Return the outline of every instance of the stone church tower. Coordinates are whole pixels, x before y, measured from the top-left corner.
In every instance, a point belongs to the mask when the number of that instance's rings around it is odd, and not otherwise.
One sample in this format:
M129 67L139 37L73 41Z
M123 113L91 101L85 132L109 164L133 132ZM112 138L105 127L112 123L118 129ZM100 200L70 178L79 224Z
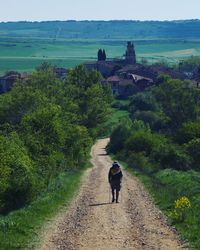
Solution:
M127 43L127 48L125 56L125 60L126 64L135 64L136 62L136 56L135 51L134 44L129 41Z

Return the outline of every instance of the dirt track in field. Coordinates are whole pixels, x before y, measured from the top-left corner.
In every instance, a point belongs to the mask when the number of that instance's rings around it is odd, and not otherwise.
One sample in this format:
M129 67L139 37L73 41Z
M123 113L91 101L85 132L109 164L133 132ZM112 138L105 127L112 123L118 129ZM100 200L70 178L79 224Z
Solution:
M107 179L108 171L112 163L110 157L106 155L105 148L109 139L101 139L93 146L92 153L92 162L94 167L88 170L83 179L82 185L78 196L72 203L67 212L63 212L59 217L52 221L51 225L44 231L42 238L42 244L39 250L55 250L59 249L76 250L122 250L126 249L145 250L166 250L187 249L178 239L176 232L167 223L164 216L155 206L151 198L138 179L123 171L123 177L122 190L120 196L120 203L116 204L110 203L108 190L109 190Z

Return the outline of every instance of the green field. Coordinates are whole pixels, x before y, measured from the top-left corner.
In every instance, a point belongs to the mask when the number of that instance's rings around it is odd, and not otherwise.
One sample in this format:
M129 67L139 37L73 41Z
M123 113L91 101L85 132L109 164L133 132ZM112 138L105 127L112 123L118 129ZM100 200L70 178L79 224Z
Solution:
M26 71L30 72L43 61L47 61L58 66L69 67L73 67L78 64L96 59L97 50L102 47L106 50L108 58L121 58L124 54L127 40L135 41L136 52L138 60L147 59L149 63L166 60L171 63L174 63L181 59L187 58L192 55L200 55L200 20L164 21L127 21L123 20L119 21L72 21L20 22L16 22L0 23L0 74L10 70Z
M96 53L99 48L103 48L106 50L108 58L121 58L125 52L126 44L126 40L114 39L116 40L76 39L59 39L55 40L49 38L45 39L33 38L14 38L4 37L0 39L0 75L10 70L16 70L22 72L30 72L38 65L45 61L47 61L55 65L69 68L82 63L93 60L96 60ZM192 55L200 55L200 43L196 41L172 40L162 39L160 40L136 40L135 45L138 61L143 58L147 59L149 63L166 60L171 63L175 63L180 60L188 57Z

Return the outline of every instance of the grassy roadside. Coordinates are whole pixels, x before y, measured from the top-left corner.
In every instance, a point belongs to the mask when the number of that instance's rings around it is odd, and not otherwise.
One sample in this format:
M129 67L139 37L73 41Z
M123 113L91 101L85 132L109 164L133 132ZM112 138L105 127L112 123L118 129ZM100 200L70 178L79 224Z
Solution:
M178 231L180 235L182 240L189 242L189 249L200 249L200 216L199 212L200 208L200 173L195 171L186 171L188 172L171 170L172 169L161 170L155 173L150 175L143 172L139 169L134 169L130 167L126 162L121 161L119 162L125 167L123 168L133 175L138 177L152 196L154 200L156 205L161 209L168 218L170 223L174 225ZM191 209L188 210L184 220L182 221L172 221L168 214L174 209L174 201L184 196L188 197L191 203ZM117 157L113 155L111 156L114 160Z
M106 122L102 125L101 134L100 132L101 138L105 137L109 137L111 134L114 128L124 119L128 118L129 116L129 112L123 108L119 109L118 107L115 107L115 105L119 105L124 106L128 105L130 101L128 100L116 100L113 105L113 107L111 110L110 116Z
M102 127L101 132L102 130L101 134L100 132L101 138L109 137L111 133L115 126L116 127L120 122L120 121L124 119L124 118L128 118L129 114L127 111L123 110L112 109L112 111L109 119L102 125Z
M191 169L187 171L180 165L177 169L176 165L176 159L174 156L170 156L172 160L167 166L164 161L160 163L159 158L154 157L154 150L150 151L149 149L154 142L148 139L148 133L146 136L146 131L140 134L140 129L137 135L137 127L135 134L130 131L134 129L134 126L127 129L122 123L112 134L110 147L108 147L108 152L112 152L115 154L112 159L122 160L122 164L132 175L137 176L147 189L154 199L154 203L159 207L168 218L170 223L176 227L182 239L190 244L190 249L200 249L200 172L191 167ZM162 149L161 153L165 153L165 149L158 147L158 151ZM153 135L158 136L163 135L159 133ZM167 150L171 147L170 146L166 146ZM184 161L180 163L184 165ZM118 105L120 109L122 107Z
M41 197L30 205L22 209L13 212L6 216L0 216L0 250L23 249L33 249L37 243L40 235L40 231L43 226L46 222L52 218L61 210L63 205L69 204L72 199L79 189L81 178L84 172L84 168L82 170L71 172L61 174L49 187L47 192Z

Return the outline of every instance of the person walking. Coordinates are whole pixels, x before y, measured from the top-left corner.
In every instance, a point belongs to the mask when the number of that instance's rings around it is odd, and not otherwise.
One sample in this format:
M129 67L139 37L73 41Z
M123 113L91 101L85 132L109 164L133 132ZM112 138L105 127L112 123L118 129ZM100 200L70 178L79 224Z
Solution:
M121 187L121 183L123 175L119 163L115 161L116 162L113 162L112 166L109 171L108 176L108 180L111 188L112 194L112 202L114 202L118 203L119 201L119 194ZM115 193L116 191L116 195L115 197Z

